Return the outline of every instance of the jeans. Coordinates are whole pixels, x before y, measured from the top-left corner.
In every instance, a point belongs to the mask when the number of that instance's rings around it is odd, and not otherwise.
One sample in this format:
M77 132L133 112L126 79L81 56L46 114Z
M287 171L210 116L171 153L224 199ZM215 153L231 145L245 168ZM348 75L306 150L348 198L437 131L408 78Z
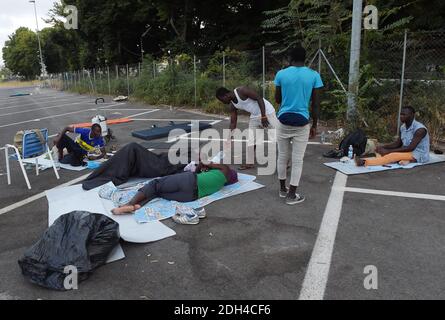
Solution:
M184 172L155 179L150 182L139 190L141 192L145 195L147 202L157 197L163 198L167 200L172 200L180 202L190 202L198 199L197 177L195 173L189 172Z
M254 144L263 144L265 140L257 136L257 130L264 130L266 133L267 131L268 139L273 142L276 142L277 139L276 134L276 129L280 124L278 119L275 113L273 113L266 115L270 125L267 129L261 129L262 124L261 117L250 118L249 123L249 133L247 146L246 151L246 160L247 164L254 164Z
M287 166L289 158L292 158L291 174L290 185L299 187L299 184L303 167L303 160L309 137L310 129L310 124L302 127L287 126L280 123L277 130L278 152L278 161L277 165L278 177L279 180L286 180L287 176Z

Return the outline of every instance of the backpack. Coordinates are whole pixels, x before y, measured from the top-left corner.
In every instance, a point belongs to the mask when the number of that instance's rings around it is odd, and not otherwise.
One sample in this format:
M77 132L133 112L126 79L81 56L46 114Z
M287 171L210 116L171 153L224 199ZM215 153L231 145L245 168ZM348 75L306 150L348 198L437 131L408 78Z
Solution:
M354 152L354 154L360 156L365 152L367 143L367 137L363 131L364 130L358 129L350 133L341 141L339 145L339 150L343 151L343 155L348 155L349 147L351 145L352 145Z
M14 137L13 141L13 145L18 149L20 154L22 154L23 146L23 137L25 133L31 131L35 133L42 144L46 143L45 142L45 139L40 129L30 129L32 130L28 130L22 131L24 130L18 131L17 131Z

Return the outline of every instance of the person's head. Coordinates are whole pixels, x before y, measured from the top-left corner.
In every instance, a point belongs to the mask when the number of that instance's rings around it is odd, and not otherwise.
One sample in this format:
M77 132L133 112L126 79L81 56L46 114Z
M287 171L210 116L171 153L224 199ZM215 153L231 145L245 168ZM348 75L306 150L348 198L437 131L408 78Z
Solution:
M230 103L232 99L232 95L231 94L232 92L227 89L223 87L221 87L216 90L216 98L225 104L229 104Z
M93 138L97 138L101 136L102 134L102 129L100 125L96 123L92 125L91 130L91 135Z
M226 185L230 185L235 183L238 182L238 175L236 171L232 169L230 169L230 173L229 175L230 177L227 182Z
M306 59L306 51L302 46L298 46L294 48L289 52L289 59L291 64L294 63L304 63Z
M409 123L413 121L414 120L416 111L415 110L412 106L406 106L402 108L400 115L400 121L403 123Z

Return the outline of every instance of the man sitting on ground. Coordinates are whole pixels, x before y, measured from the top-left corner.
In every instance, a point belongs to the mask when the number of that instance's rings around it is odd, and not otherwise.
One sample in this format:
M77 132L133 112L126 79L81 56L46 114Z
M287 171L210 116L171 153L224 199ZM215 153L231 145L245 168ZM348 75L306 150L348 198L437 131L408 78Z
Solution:
M137 194L127 204L112 210L112 213L117 215L131 213L141 208L141 206L158 197L179 202L188 202L196 200L212 194L222 189L225 185L229 185L238 181L237 173L228 166L223 164L219 164L211 163L207 165L200 163L194 173L189 171L158 178L153 180L139 190ZM180 223L189 224L193 221L183 221Z
M62 163L69 164L73 166L79 166L83 165L83 159L87 157L92 160L103 158L105 155L105 150L104 148L105 144L102 135L102 130L100 124L93 124L91 129L83 128L75 128L71 126L65 127L53 142L57 146L59 155L59 161ZM66 134L68 132L69 132L81 135L75 141ZM64 156L63 152L66 147L68 155ZM91 154L96 154L93 156L88 156L89 152Z
M425 163L429 161L430 141L429 135L426 127L421 123L415 120L415 110L412 106L407 106L402 109L400 116L400 120L403 124L400 129L400 134L398 139L394 143L377 147L376 151L381 157L365 159L356 156L356 162L357 166L380 166L392 163L400 163L401 165L405 165L411 162Z
M237 125L238 110L242 110L248 112L250 115L249 128L249 135L247 149L247 164L240 167L240 170L250 169L254 167L254 148L256 137L256 130L260 128L267 129L276 129L278 124L278 120L276 116L274 107L269 101L263 98L256 92L247 87L243 86L237 88L232 91L222 87L216 90L216 98L225 104L230 105L231 118L230 123L230 131L236 129ZM270 141L276 141L276 136L274 130L268 131Z

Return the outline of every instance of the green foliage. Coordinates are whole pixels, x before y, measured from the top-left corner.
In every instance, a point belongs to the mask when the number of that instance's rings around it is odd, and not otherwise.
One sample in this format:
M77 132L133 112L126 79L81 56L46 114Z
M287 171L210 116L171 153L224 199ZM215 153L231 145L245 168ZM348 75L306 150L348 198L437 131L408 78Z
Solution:
M435 82L417 82L408 84L406 90L407 94L405 98L405 105L411 105L417 110L417 119L427 126L431 137L431 144L433 147L437 147L440 140L444 138L445 134L445 88L442 84Z
M0 67L0 81L5 80L7 80L13 76L13 73L8 68L1 66Z
M5 62L5 66L14 73L27 79L32 79L39 75L40 73L39 52L37 36L34 32L27 28L22 27L17 29L14 34L10 35L3 48L3 59Z

